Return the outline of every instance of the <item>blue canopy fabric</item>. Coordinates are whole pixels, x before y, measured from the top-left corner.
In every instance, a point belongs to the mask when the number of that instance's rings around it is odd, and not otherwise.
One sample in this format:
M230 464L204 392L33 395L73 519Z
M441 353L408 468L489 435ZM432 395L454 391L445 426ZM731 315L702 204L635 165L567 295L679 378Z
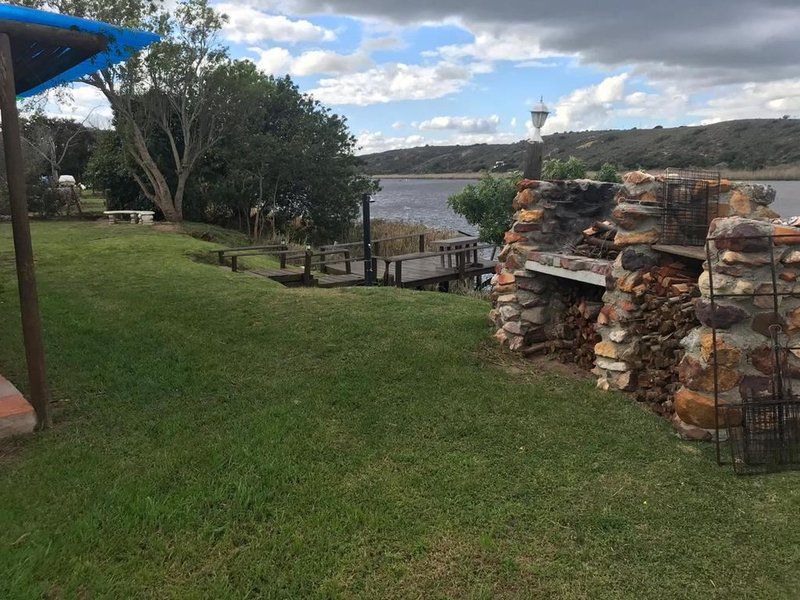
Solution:
M99 36L106 41L105 48L76 48L64 46L49 40L45 34L32 40L30 36L21 37L10 34L15 75L16 94L20 97L28 97L64 83L73 81L127 59L135 53L160 39L158 35L148 32L121 28L109 24L45 11L0 3L0 32L3 22L15 22L80 32Z

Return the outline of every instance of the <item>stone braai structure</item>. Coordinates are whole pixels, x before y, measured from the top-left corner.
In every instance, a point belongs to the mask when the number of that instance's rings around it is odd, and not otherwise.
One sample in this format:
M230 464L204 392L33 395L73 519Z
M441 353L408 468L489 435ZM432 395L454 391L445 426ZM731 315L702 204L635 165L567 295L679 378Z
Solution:
M674 268L675 256L661 242L663 226L663 179L640 171L626 174L621 185L589 181L550 182L523 180L518 185L513 226L506 236L493 286L491 319L496 326L495 338L506 348L525 353L565 336L565 316L576 297L598 300L594 340L594 372L602 389L633 391L648 374L641 360L641 338L665 335L664 331L648 332L642 323L657 322L662 330L665 323L649 319L645 293L652 295L652 270ZM681 259L695 271L690 285L679 284L680 300L693 312L684 336L672 343L675 364L670 365L677 381L669 387L671 399L659 408L686 438L709 439L714 425L712 352L717 351L722 397L734 402L747 393L761 393L769 388L768 337L762 305L772 298L752 296L753 290L764 291L771 283L770 269L765 266L763 245L738 238L771 231L776 214L768 208L775 196L771 187L722 181L718 183L719 203L713 211L710 233L723 239L713 243L711 265L705 264L697 248ZM614 260L573 255L574 241L582 230L602 220L615 226ZM800 275L800 229L787 228L797 232L797 249L786 244L787 252L782 258L781 286L793 286ZM712 316L708 304L708 269L714 270L714 282L728 290L738 290L749 297L722 304ZM800 299L783 300L783 317L791 331L800 336ZM716 351L710 347L710 320L729 330L718 338ZM800 379L800 358L792 356L797 372Z

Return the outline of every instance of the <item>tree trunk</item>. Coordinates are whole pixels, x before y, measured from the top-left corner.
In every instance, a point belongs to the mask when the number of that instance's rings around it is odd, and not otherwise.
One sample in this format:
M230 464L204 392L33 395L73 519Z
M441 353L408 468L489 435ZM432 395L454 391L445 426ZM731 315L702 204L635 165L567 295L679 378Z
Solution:
M182 207L185 194L186 186L190 172L187 170L181 170L178 174L178 178L175 193L172 198L172 204L174 211L175 219L169 219L176 221L183 221L183 212Z

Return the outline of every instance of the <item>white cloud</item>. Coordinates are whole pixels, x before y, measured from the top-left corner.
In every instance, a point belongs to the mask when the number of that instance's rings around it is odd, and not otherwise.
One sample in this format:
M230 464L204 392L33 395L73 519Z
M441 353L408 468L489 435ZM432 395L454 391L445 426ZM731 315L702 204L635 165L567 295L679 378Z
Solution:
M624 99L626 82L629 76L626 72L619 75L608 77L596 85L577 89L559 100L544 128L547 132L554 132L570 130L596 129L609 123L614 114L614 105Z
M270 15L249 6L244 6L231 3L223 3L216 7L230 18L223 31L228 40L239 43L243 42L251 44L267 40L285 43L312 42L328 42L336 39L336 34L331 30L316 25L306 20L294 20L282 15Z
M553 55L542 50L535 36L537 30L526 24L502 25L469 25L463 25L474 37L474 41L470 43L443 46L437 49L436 53L449 60L470 59L493 62L498 61L533 61L540 58Z
M305 76L317 74L334 75L340 75L352 73L371 66L372 62L368 55L360 51L352 54L346 55L328 51L318 50L307 51L297 56L293 56L289 50L279 47L264 49L253 47L249 51L258 54L259 58L255 61L258 68L268 74L282 75L287 73L298 76Z
M392 128L396 130L397 130L401 129L405 127L405 125L404 123L400 121L397 121L392 124Z
M381 132L362 131L357 137L357 154L361 155L422 145L425 141L423 137L419 135L414 135L403 137L387 137Z
M100 91L91 86L79 83L64 93L58 93L52 92L46 95L46 100L44 104L44 112L49 116L55 118L66 118L85 123L89 125L101 128L110 128L113 115L111 107L106 99Z
M417 126L421 130L454 130L463 133L495 133L501 118L497 115L493 115L487 118L476 118L457 116L438 116L422 122Z
M673 86L666 86L658 93L649 93L641 91L637 91L627 95L624 100L624 107L619 109L618 114L622 116L635 117L649 119L663 119L676 120L686 115L690 99L688 95Z
M692 114L701 117L704 124L733 119L761 117L778 117L788 114L792 116L800 116L800 79L789 79L767 83L750 83L738 86L729 86L718 96L710 100L702 107L691 110Z
M316 74L334 75L352 73L371 66L372 62L367 53L359 52L346 55L333 52L317 50L312 50L303 53L292 61L290 68L290 74L302 76Z
M471 80L475 72L481 70L471 65L461 65L448 62L442 62L432 66L412 65L400 63L386 63L365 71L321 80L316 88L309 91L319 101L327 104L364 106L403 100L422 100L439 98L462 90Z
M279 47L275 47L270 49L250 48L248 49L260 56L255 62L258 68L265 73L270 74L283 74L288 72L291 66L293 58L291 54L287 49Z

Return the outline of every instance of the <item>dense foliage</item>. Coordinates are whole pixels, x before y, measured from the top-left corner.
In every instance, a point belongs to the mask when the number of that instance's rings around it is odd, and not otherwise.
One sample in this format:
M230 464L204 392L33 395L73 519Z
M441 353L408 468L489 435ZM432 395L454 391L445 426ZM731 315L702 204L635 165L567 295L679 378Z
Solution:
M324 242L341 234L354 219L360 196L374 188L372 182L359 173L354 141L344 120L299 91L290 79L276 79L262 74L249 61L233 61L218 37L226 18L205 0L182 0L173 6L161 1L135 0L31 0L26 3L159 33L163 40L125 63L99 72L84 80L101 92L112 106L114 132L103 136L88 171L93 185L107 191L111 207L154 207L168 220L179 221L186 217L228 225L234 224L256 237L295 224L305 239Z
M585 163L574 156L570 156L568 160L553 159L545 160L542 169L542 179L547 180L564 180L585 178L587 169Z
M225 86L229 93L228 106L239 107L230 111L225 121L225 134L199 169L196 198L204 200L191 208L192 216L222 224L235 222L255 236L283 231L292 224L299 229L301 235L312 241L329 241L340 237L355 218L361 195L373 190L373 182L360 174L358 162L353 153L355 142L347 128L345 120L301 93L289 77L277 78L261 74L250 61L235 61L225 72Z
M459 193L452 196L448 199L449 206L457 213L461 215L472 225L478 226L481 240L496 244L502 243L505 232L509 230L513 220L513 210L512 205L516 192L516 184L520 179L520 175L516 173L510 175L500 176L484 175L477 184L469 185Z
M599 181L615 183L621 183L622 179L619 175L617 165L608 162L603 164L596 174L595 179Z

